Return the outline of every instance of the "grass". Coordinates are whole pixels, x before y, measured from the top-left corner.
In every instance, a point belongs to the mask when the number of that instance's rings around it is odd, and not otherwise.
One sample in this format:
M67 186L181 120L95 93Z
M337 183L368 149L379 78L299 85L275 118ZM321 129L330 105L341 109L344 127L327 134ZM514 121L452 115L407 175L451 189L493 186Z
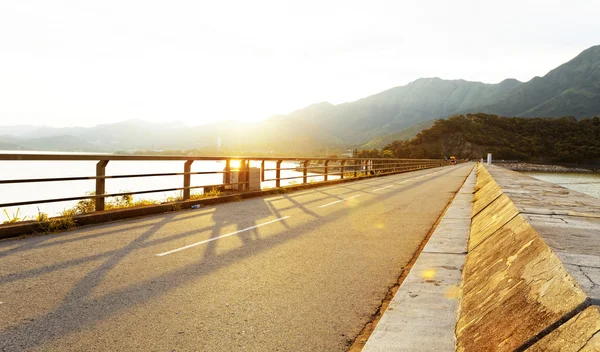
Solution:
M158 204L167 203L174 203L171 210L176 211L181 210L181 205L175 203L182 201L184 200L182 196L168 196L162 201L146 199L134 200L133 195L129 194L125 194L120 196L108 198L105 201L105 210L110 210L121 209ZM77 215L95 212L95 198L90 198L78 202L72 209ZM194 200L215 197L219 197L221 194L221 190L217 187L213 187L207 192L190 194L190 200ZM95 195L95 192L87 192L86 195L91 196ZM121 191L121 193L125 193L129 191Z
M69 230L77 226L73 216L77 215L73 209L66 209L61 212L59 217L49 218L47 214L39 211L38 208L38 214L35 219L38 223L38 230L43 233L51 233L60 231Z
M91 198L78 201L76 205L69 209L65 209L60 213L58 217L49 217L47 213L41 212L38 207L38 214L32 220L38 223L38 231L45 233L49 233L73 228L77 226L74 216L95 212L96 198ZM105 210L112 210L167 203L173 203L171 211L177 211L182 209L181 204L177 203L184 200L182 196L171 196L167 197L162 201L146 199L134 200L132 193L114 197L106 198L105 203ZM213 187L208 192L196 193L190 195L190 200L194 200L219 197L222 193L219 187ZM11 216L5 208L3 211L7 219L3 224L11 224L26 221L28 217L20 217L20 208L14 213ZM286 188L277 188L276 193L281 194L285 194L289 192ZM240 196L236 196L231 200L236 201L243 200ZM86 192L86 196L94 196L96 192ZM292 182L289 184L295 184L298 182ZM125 194L128 191L120 191Z
M30 220L37 222L35 231L45 234L55 232L72 229L77 226L74 217L76 214L75 210L71 209L66 209L62 211L58 217L51 218L45 213L41 212L38 207L38 214ZM19 218L20 208L11 217L5 209L4 213L8 219L4 224L9 224L26 221L27 217Z
M217 187L213 187L210 191L202 193L198 193L192 194L190 195L190 199L193 200L206 198L219 197L221 194L221 190Z
M159 201L146 199L136 200L133 199L133 195L129 194L105 199L105 210L112 210L149 205L159 204ZM93 198L81 200L71 209L77 215L89 213L95 211L95 199ZM167 198L167 202L172 202L181 200L181 196L177 199L174 197ZM94 196L96 192L87 192L86 195L90 196ZM127 192L126 190L121 192Z
M5 208L4 211L3 211L8 220L2 223L4 224L8 224L15 223L19 222L24 221L28 218L26 217L21 218L19 215L20 211L20 208L18 208L16 212L11 216Z
M356 178L360 177L364 175L362 172L357 173L355 177L355 175L354 171L350 171L352 172L345 172L343 177L349 179Z

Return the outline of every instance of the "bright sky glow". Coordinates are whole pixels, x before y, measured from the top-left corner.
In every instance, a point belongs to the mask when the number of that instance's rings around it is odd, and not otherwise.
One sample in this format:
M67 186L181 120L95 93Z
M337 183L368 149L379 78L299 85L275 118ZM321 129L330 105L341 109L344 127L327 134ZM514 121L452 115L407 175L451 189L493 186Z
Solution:
M338 1L310 0L289 2L278 0L230 1L147 1L121 0L85 1L7 0L0 3L0 125L39 124L59 126L88 126L131 119L154 121L183 121L191 126L225 120L255 121L279 113L287 113L310 104L325 101L336 103L355 100L424 77L458 78L494 83L510 77L524 81L542 75L590 46L600 44L600 3L596 1L521 0L489 1L474 0L436 1Z

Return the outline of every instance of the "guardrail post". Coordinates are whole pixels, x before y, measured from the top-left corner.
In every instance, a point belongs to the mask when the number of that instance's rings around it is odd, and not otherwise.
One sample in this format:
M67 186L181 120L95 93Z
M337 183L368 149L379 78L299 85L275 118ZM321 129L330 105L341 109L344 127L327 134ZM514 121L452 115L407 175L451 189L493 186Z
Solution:
M250 189L250 159L246 159L248 160L245 160L244 175L245 173L245 190L249 191Z
M190 187L191 183L191 176L190 174L191 170L191 166L194 161L195 160L187 160L184 165L184 177L183 188L184 186L183 193L183 200L189 200L191 196L191 191L189 187Z
M308 168L310 161L311 160L305 160L303 163L303 182L304 184L308 183L307 175L308 173Z
M105 200L104 196L105 192L105 178L96 178L95 205L95 211L101 211L105 210ZM96 177L102 177L106 176L105 173L106 167L109 161L110 160L100 160L96 166Z
M265 160L262 160L261 165L261 182L264 182L265 178Z
M328 181L328 166L329 160L325 160L324 165L324 181Z
M238 186L238 190L244 191L249 189L249 161L244 159L240 160L239 178L238 182L243 182L239 185Z
M280 167L281 169L282 160L278 160L276 163L276 187L280 187L281 186L281 182L280 178L281 176L281 172Z
M357 160L355 159L353 161L354 175L355 179L358 175L357 168Z
M225 189L229 188L229 189L233 188L231 186L231 160L227 158L226 163L224 178L224 184L228 186L225 186Z
M344 165L346 161L345 160L341 160L340 163L340 178L343 179L344 177Z

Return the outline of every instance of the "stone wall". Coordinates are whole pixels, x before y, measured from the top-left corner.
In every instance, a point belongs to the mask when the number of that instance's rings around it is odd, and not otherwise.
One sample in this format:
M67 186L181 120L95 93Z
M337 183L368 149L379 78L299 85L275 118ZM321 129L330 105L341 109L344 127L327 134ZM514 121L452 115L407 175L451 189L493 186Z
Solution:
M496 166L478 165L470 235L461 291L461 302L456 332L457 351L600 351L600 200Z

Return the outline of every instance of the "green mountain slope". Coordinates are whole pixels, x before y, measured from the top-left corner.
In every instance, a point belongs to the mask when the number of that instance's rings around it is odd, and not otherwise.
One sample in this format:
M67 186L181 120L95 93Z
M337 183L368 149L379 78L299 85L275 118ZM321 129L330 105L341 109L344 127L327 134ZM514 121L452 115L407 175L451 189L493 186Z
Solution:
M580 118L594 116L600 113L600 45L585 50L575 58L551 71L543 77L535 77L530 81L519 86L493 104L481 104L479 111L507 116L535 117L539 116L550 117L573 116Z
M399 131L425 121L451 115L463 109L480 104L490 103L504 96L521 83L517 80L509 79L497 84L488 84L458 80L443 80L439 78L422 78L404 86L393 88L377 94L352 102L336 105L325 103L316 104L289 114L285 117L292 121L300 128L309 124L313 128L333 136L345 144L350 145L362 144L374 138Z
M396 157L425 158L440 158L444 156L455 155L460 158L482 158L490 151L496 159L513 159L552 162L558 161L595 163L600 162L600 116L578 120L573 117L551 118L536 118L502 117L480 113L479 114L457 115L444 120L439 120L430 128L423 131L410 141L394 141L383 148L391 151Z
M398 140L409 140L415 137L420 132L433 126L436 120L429 120L404 129L398 132L390 134L375 138L364 144L359 147L359 149L379 149L392 142Z

